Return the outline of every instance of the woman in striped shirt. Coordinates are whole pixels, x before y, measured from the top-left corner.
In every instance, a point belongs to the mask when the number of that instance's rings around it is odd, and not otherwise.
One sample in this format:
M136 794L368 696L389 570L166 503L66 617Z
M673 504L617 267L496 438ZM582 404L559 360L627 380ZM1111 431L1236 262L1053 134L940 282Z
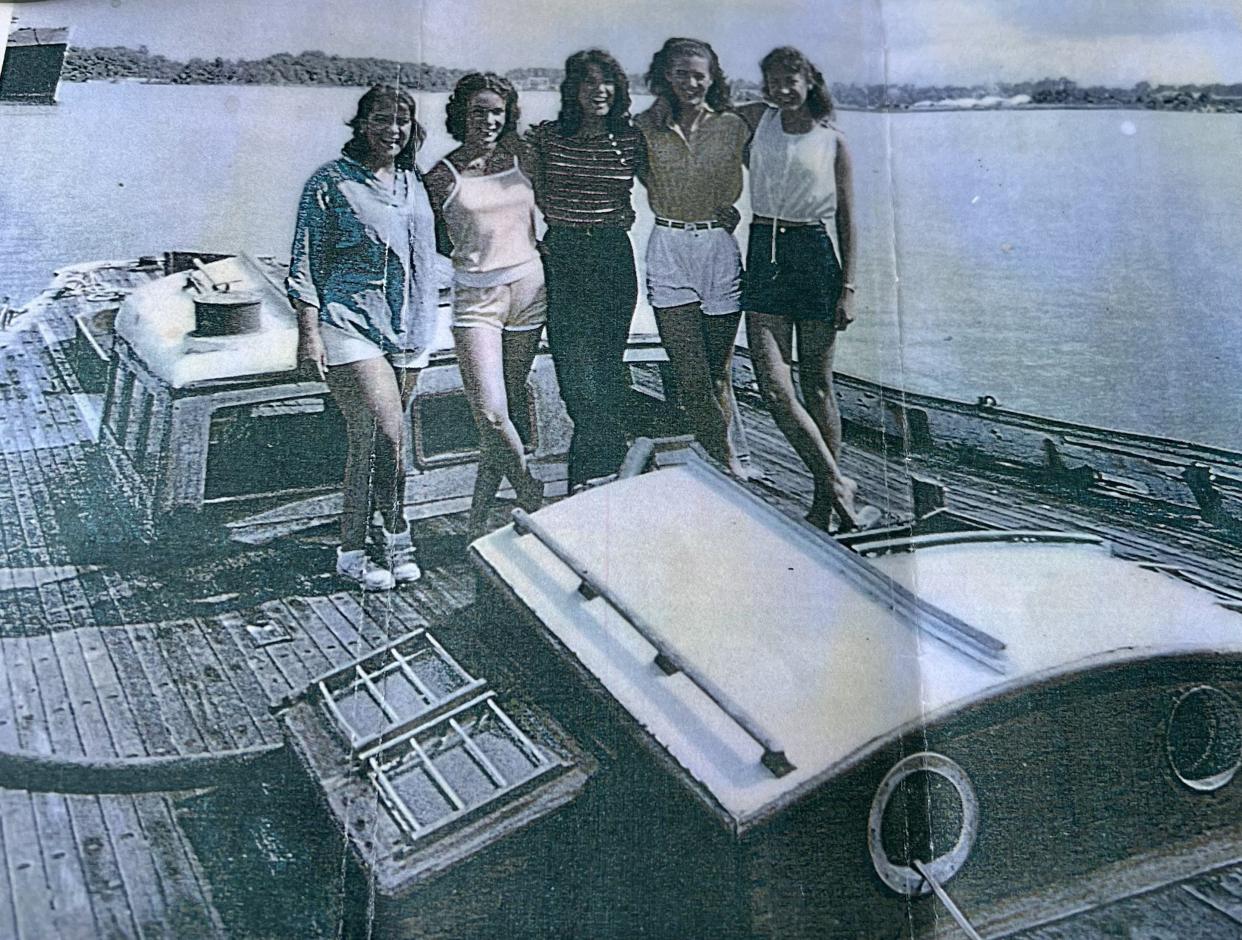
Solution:
M548 299L548 337L564 402L575 425L567 462L570 490L616 471L626 451L624 404L627 389L622 359L637 298L636 270L629 231L635 219L631 201L632 186L643 150L640 135L630 122L628 80L621 66L605 51L594 49L575 53L566 60L559 119L536 126L530 133L536 196L548 226L542 246Z

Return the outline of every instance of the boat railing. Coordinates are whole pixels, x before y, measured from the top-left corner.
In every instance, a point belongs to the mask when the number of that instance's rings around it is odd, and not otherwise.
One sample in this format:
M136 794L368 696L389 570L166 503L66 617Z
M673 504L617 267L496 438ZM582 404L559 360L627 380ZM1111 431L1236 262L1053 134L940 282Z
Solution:
M1093 534L1048 530L1028 530L982 529L931 533L919 535L877 539L873 542L861 537L852 543L854 549L864 555L878 555L936 547L971 544L1021 543L1030 544L1067 544L1104 545L1106 540Z

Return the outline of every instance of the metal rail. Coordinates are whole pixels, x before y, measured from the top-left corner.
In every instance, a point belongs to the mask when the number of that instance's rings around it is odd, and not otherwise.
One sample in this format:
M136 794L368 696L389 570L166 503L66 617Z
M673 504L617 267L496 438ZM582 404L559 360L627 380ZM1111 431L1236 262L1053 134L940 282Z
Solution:
M922 861L915 859L912 863L912 867L927 883L935 895L941 902L957 924L970 940L984 940L978 932L971 924L941 884L935 878L927 867Z
M851 546L864 555L881 554L935 547L970 544L1017 543L1028 544L1076 544L1105 545L1104 539L1096 535L1052 530L988 530L947 532L879 539L871 542L860 538L853 541Z
M654 627L636 612L602 580L594 576L587 566L557 539L522 509L514 509L513 516L515 530L521 535L530 534L571 570L579 580L578 593L587 599L602 598L638 633L656 649L655 665L667 675L682 673L702 691L728 716L763 748L761 763L778 778L795 770L778 738L769 731L727 692L699 670L659 635Z

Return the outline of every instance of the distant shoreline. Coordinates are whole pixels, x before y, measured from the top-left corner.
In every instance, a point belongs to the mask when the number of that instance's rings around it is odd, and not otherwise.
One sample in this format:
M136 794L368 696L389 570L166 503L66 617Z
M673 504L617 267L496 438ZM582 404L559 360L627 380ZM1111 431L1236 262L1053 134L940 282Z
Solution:
M258 60L193 58L183 63L138 47L69 48L62 77L67 83L92 81L159 84L365 87L400 76L407 84L422 91L447 92L466 71L423 63L330 55L319 51L274 54ZM1048 109L1149 110L1213 113L1242 113L1242 84L1155 86L1143 81L1129 88L1084 87L1065 77L981 86L933 86L833 83L830 89L841 110L897 112ZM559 68L530 67L510 70L506 75L520 91L556 91L563 76ZM736 101L757 100L761 94L757 82L738 78L730 83ZM646 92L641 74L629 75L634 93Z
M872 106L849 104L836 101L836 110L844 112L906 114L957 112L989 113L1000 111L1153 111L1188 113L1242 113L1242 101L1235 107L1196 107L1162 108L1140 103L1035 103L992 105L943 104L939 102L917 102L913 105ZM272 82L172 82L133 77L113 78L64 79L75 84L102 84L195 87L256 87L267 88L296 87L329 89L336 88L352 88L360 90L370 87L372 83ZM452 88L434 88L420 87L412 90L419 92L447 94ZM758 96L736 95L733 100L738 104L759 100ZM525 88L520 91L541 91L555 94L556 88ZM643 95L649 94L645 89L632 89L632 94Z

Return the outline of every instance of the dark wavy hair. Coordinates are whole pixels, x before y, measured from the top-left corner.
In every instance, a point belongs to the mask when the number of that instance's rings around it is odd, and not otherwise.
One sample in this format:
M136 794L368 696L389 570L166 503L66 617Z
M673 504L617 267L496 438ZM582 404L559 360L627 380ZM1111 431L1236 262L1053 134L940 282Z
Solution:
M461 77L455 86L446 105L446 127L452 137L460 143L465 143L468 107L472 97L482 91L490 91L500 96L505 104L506 118L501 137L516 132L520 114L517 90L508 79L491 72L484 73L472 72Z
M783 68L791 72L799 72L806 78L809 88L807 100L807 106L813 118L818 119L835 116L835 107L831 94L819 69L807 59L805 55L796 48L786 46L774 49L761 60L760 66L763 77L764 94L768 96L768 72L777 68Z
M709 61L709 73L712 83L705 96L706 103L713 109L719 111L728 110L732 107L730 99L729 84L721 68L717 55L709 44L695 39L674 37L667 40L659 51L654 55L644 79L650 92L667 100L676 114L679 103L666 77L666 73L675 58L681 56L701 56Z
M581 126L583 118L582 109L578 99L580 90L587 78L590 67L597 66L606 81L615 85L613 101L605 122L608 132L619 133L628 126L631 103L628 78L624 70L613 56L600 48L575 52L565 62L565 77L560 86L561 106L558 118L558 129L561 134L568 137L576 133Z
M364 163L369 155L369 145L365 137L365 128L371 113L385 106L395 109L399 105L406 105L412 121L411 138L394 159L398 169L410 170L415 168L415 154L426 138L426 131L416 119L417 107L414 98L404 87L380 83L372 86L359 100L354 117L345 123L353 130L353 135L342 148L343 155Z

